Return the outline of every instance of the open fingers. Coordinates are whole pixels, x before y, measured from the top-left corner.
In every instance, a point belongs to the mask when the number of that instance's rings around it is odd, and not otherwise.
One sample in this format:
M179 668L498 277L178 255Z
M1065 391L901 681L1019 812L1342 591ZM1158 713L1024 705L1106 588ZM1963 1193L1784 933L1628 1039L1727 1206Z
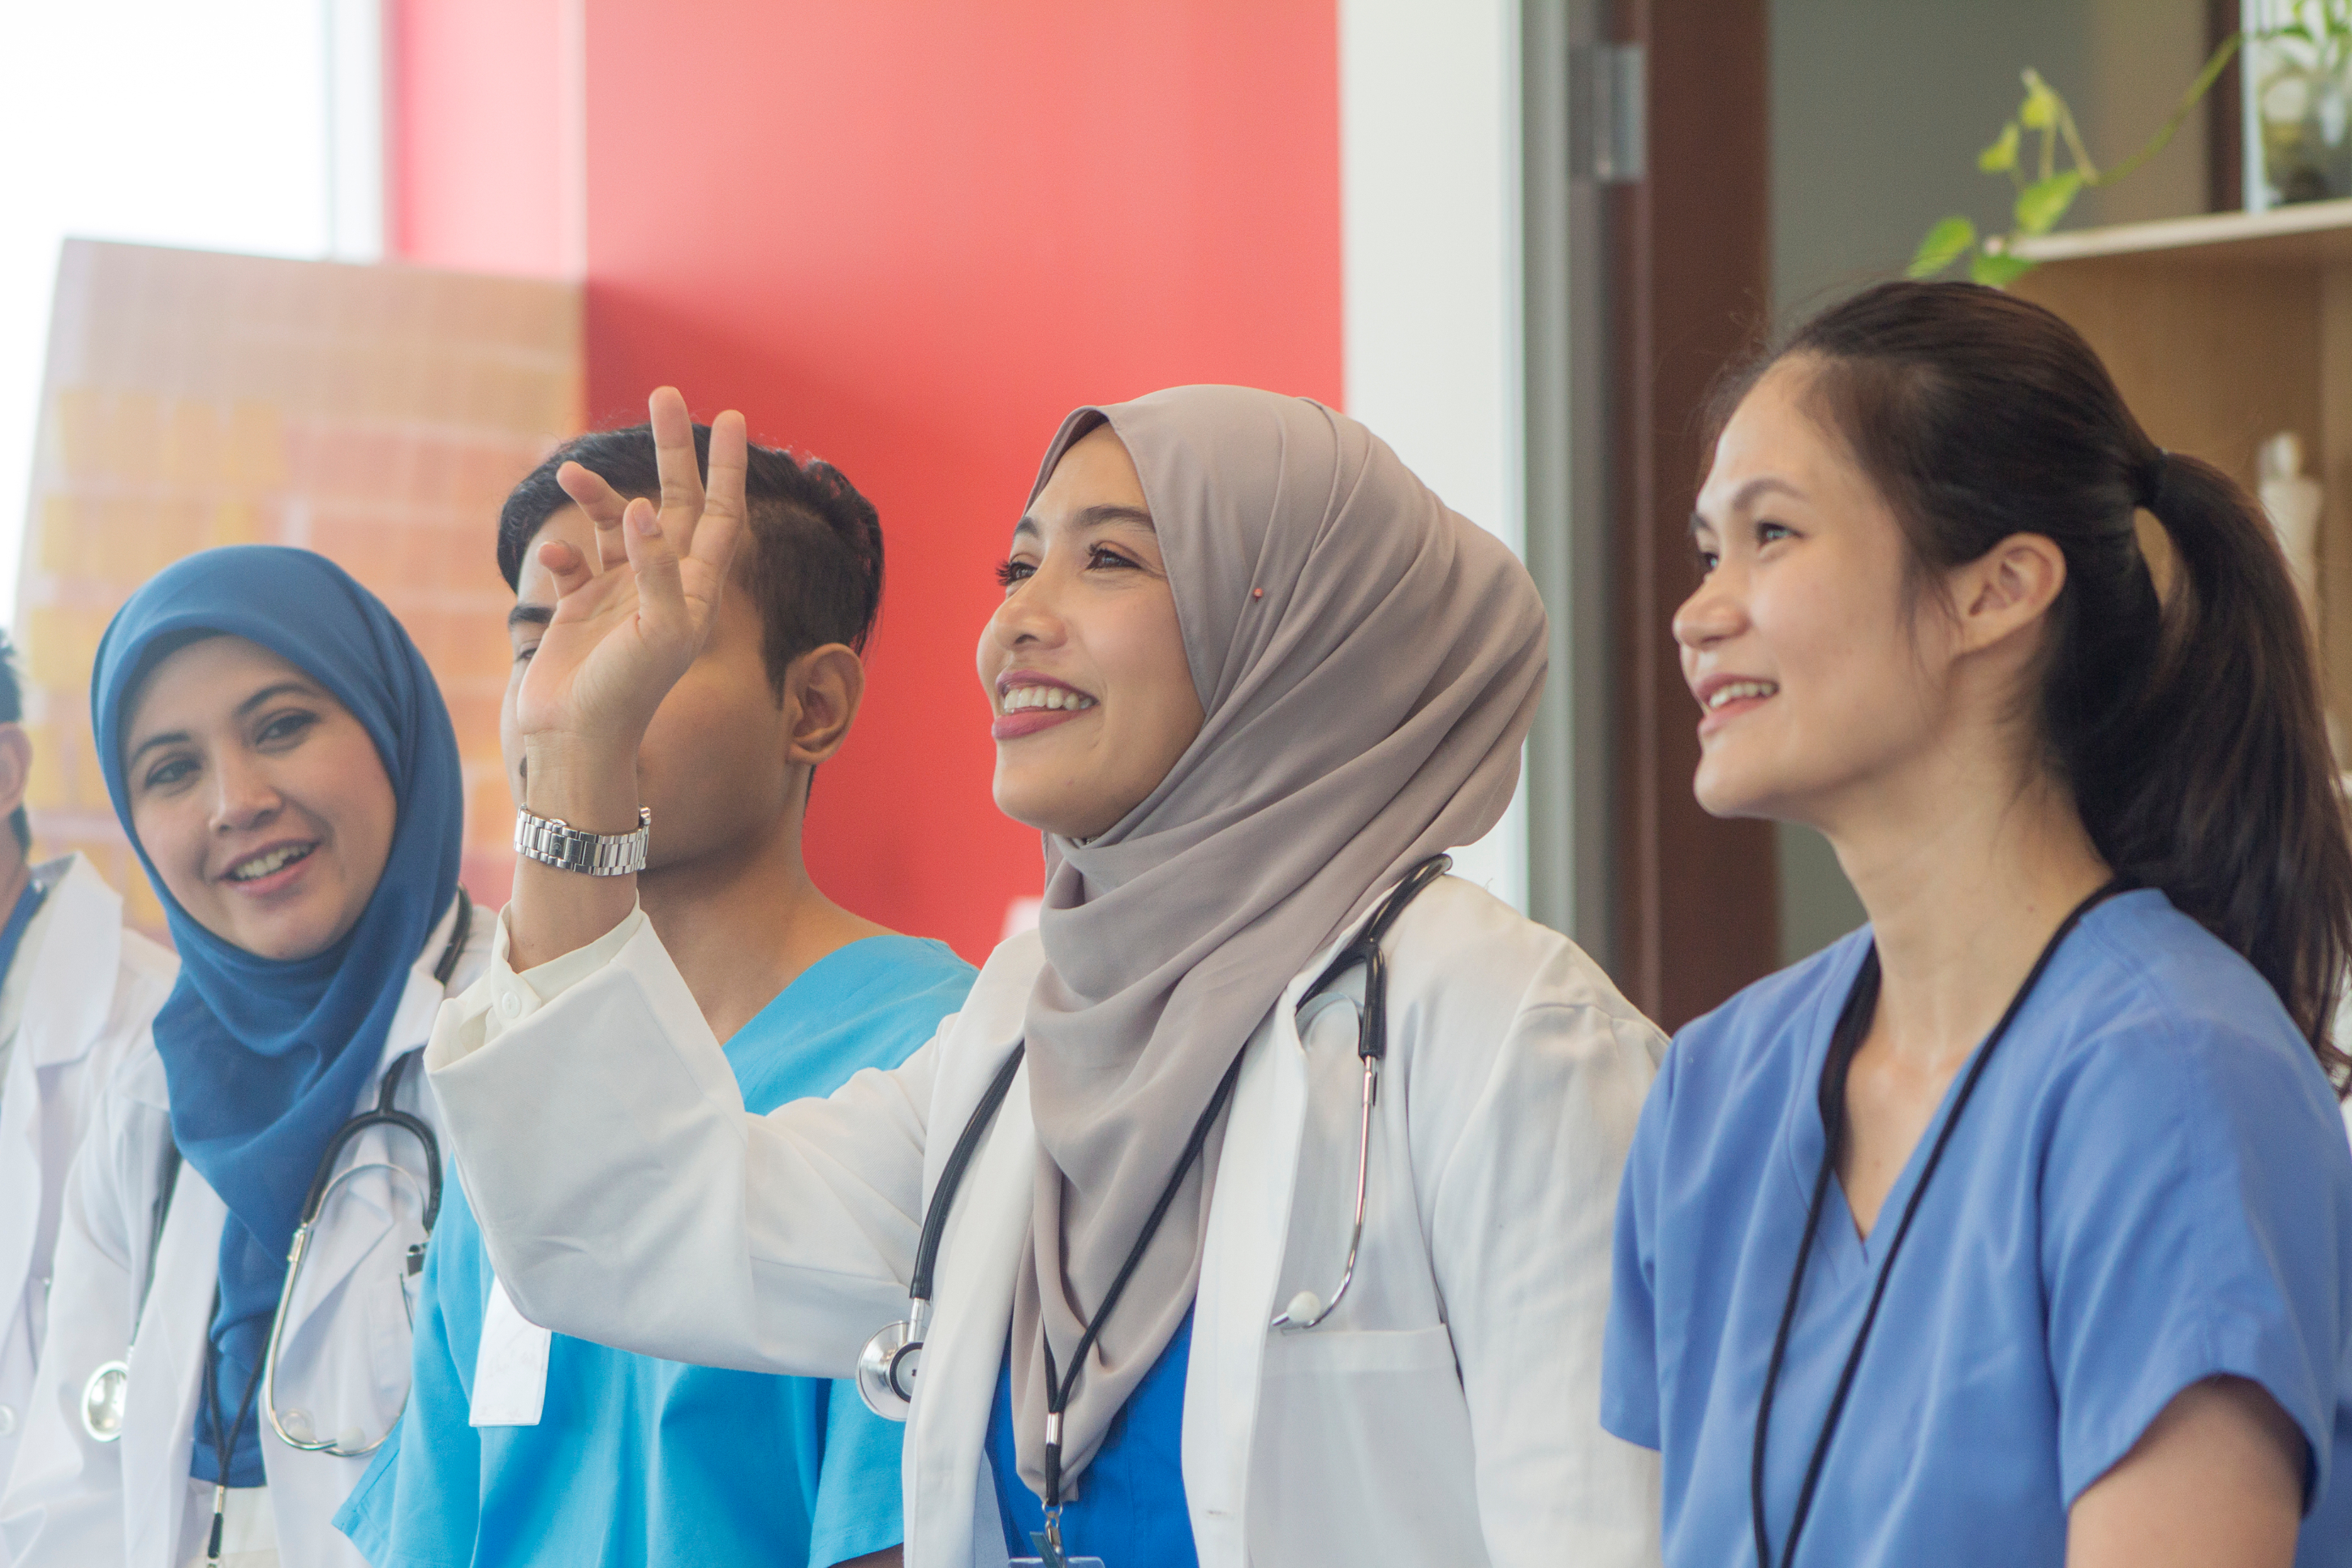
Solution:
M571 543L558 540L549 540L541 544L538 551L538 559L554 579L559 602L592 581L595 574L583 553Z
M667 513L659 513L643 500L633 501L627 510L625 526L618 531L625 541L629 563L635 574L640 633L651 642L692 647L698 641L695 619L686 595L676 537L666 525Z
M657 388L649 397L649 413L655 441L661 496L660 517L662 533L677 547L683 547L690 539L704 507L704 492L692 421L682 395L674 387Z
M559 486L592 521L596 531L597 549L592 571L609 571L625 562L625 549L619 532L628 500L601 476L575 462L567 462L560 467L556 476Z
M746 481L748 460L748 439L744 416L730 409L720 414L712 423L709 463L709 488L700 520L686 550L691 559L708 565L716 577L722 580L746 529Z

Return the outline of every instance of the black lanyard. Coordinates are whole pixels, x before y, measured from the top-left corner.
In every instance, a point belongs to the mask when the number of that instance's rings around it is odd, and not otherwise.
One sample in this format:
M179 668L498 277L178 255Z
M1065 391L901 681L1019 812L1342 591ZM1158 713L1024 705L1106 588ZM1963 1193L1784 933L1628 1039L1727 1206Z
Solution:
M254 1412L255 1402L268 1361L268 1336L249 1374L234 1423L224 1426L218 1378L221 1346L208 1330L204 1367L204 1397L214 1425L213 1442L216 1466L214 1511L205 1562L218 1563L222 1548L231 1460L236 1443ZM379 1121L394 1121L415 1130L427 1154L431 1196L423 1224L429 1237L439 1205L438 1149L428 1129L394 1108L394 1101L407 1067L425 1048L418 1046L396 1058L381 1079L378 1110L352 1120L331 1140L305 1204L304 1223L316 1218L316 1207L341 1149L353 1131ZM433 973L436 982L446 988L470 934L472 901L461 886L455 894L456 919ZM168 1143L162 1189L155 1209L147 1278L150 1289L181 1163L175 1141ZM410 1248L409 1271L414 1275L421 1265L422 1246ZM221 1300L216 1287L207 1325L217 1317ZM143 1319L146 1292L142 1290L139 1317Z
M252 1414L267 1360L266 1354L257 1355L247 1380L234 1424L223 1425L225 1412L220 1402L218 1375L220 1354L218 1343L208 1337L204 1369L204 1395L214 1423L213 1443L216 1466L214 1510L205 1560L207 1564L218 1564L223 1546L226 1506L234 1446ZM212 1313L219 1310L219 1294L216 1287Z
M1751 1452L1751 1520L1759 1568L1773 1568L1765 1513L1767 1435L1777 1386L1809 1262L1846 1133L1845 1091L1848 1071L1874 1013L1881 976L1874 943L1866 954L1832 1034L1818 1094L1826 1135L1804 1228L1776 1334L1760 1399ZM2068 935L2095 906L2126 889L2119 878L2091 893L2062 921L1972 1061L1896 1226L1809 1459L1779 1564L1790 1565L1895 1261L1949 1142L1993 1055Z
M1127 1257L1075 1349L1066 1377L1058 1373L1049 1336L1040 1332L1047 1379L1047 1421L1044 1464L1046 1480L1045 1512L1054 1546L1059 1551L1058 1514L1062 1505L1061 1442L1063 1415L1088 1354L1173 1203L1187 1173L1198 1161L1210 1131L1234 1091L1243 1058L1237 1054L1194 1126L1180 1158Z

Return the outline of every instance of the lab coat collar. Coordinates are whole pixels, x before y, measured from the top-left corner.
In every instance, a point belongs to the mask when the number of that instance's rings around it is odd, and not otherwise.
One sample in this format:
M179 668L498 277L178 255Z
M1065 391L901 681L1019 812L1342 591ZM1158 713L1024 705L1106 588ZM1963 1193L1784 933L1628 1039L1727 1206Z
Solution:
M303 1345L320 1307L331 1303L340 1286L400 1222L386 1187L364 1179L346 1185L334 1219L319 1226L305 1263L299 1296L289 1304L285 1340L289 1357ZM456 916L454 907L436 927L407 980L379 1064L352 1114L373 1108L384 1075L394 1059L426 1041L445 993L433 975ZM340 1163L346 1170L374 1162L412 1159L417 1152L411 1136L377 1126L356 1138ZM420 1063L404 1083L404 1100L437 1131L437 1122ZM478 910L467 950L478 952L492 921ZM453 987L463 970L452 975Z
M1299 998L1346 945L1361 931L1391 889L1383 887L1360 916L1309 960L1284 988L1281 1001L1247 1042L1218 1165L1196 1298L1194 1331L1188 1366L1181 1452L1188 1505L1202 1562L1241 1563L1248 1559L1244 1532L1248 1484L1265 1354L1290 1226L1309 1086L1303 1043L1296 1024Z

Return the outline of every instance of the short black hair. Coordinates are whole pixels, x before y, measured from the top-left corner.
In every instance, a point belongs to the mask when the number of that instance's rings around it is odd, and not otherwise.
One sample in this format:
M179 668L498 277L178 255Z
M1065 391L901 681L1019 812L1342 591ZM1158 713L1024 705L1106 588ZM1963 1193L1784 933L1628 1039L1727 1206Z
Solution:
M21 723L23 717L22 692L15 647L5 631L0 631L0 723ZM8 817L8 826L21 851L29 852L32 841L26 810L21 804Z
M884 573L883 542L877 510L838 470L822 460L754 444L749 448L746 479L749 539L736 566L762 616L762 659L774 696L781 700L790 663L808 650L835 642L863 652L878 612ZM526 550L550 518L572 502L555 479L562 465L575 460L625 496L658 500L660 490L656 448L649 424L583 435L559 447L513 489L501 509L497 546L499 567L510 588L517 588ZM697 423L694 431L699 468L708 474L709 427Z

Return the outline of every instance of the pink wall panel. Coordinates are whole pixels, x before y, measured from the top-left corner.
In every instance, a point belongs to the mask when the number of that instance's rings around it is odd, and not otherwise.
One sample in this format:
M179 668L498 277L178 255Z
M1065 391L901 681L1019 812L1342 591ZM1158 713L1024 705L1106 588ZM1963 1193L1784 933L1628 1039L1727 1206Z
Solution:
M404 258L463 270L557 277L563 262L563 0L395 0L386 6L391 138L388 177L388 250Z
M997 593L992 575L1046 440L1068 407L1198 379L1246 382L1338 401L1341 390L1337 23L1335 0L927 0L909 5L808 0L709 0L691 7L584 0L588 413L599 426L639 420L651 386L679 384L700 416L740 406L758 437L832 459L879 505L890 573L866 709L846 751L821 777L811 822L810 862L829 892L874 918L982 955L999 936L1008 902L1038 888L1037 841L992 806L987 710L971 669L974 642ZM413 210L468 232L414 226L437 263L517 255L518 214L482 212L471 193L520 179L532 140L486 152L515 96L509 68L427 65L416 53L483 54L469 19L497 11L503 28L558 0L407 0L407 81L445 80L471 97L448 106L407 90L405 138L429 149L402 174ZM446 118L442 158L415 126Z

